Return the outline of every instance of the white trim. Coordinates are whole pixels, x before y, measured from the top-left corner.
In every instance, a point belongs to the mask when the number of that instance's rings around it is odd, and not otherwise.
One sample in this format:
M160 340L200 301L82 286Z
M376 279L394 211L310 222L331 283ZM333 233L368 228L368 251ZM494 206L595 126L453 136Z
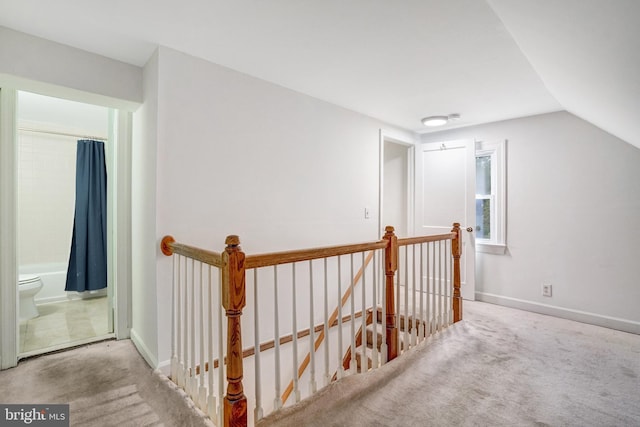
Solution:
M379 234L377 238L385 234L384 226L394 224L383 224L384 186L384 143L388 142L400 145L407 148L407 162L406 166L407 176L407 189L406 199L407 203L406 210L407 217L406 222L407 231L408 235L413 235L415 230L415 178L416 174L415 169L415 143L400 139L391 136L382 129L379 129L379 188L378 211L378 226Z
M476 300L517 309L538 313L580 322L608 328L635 334L640 334L640 322L608 316L577 310L533 302L499 295L481 292L476 292Z
M19 344L18 321L18 305L17 284L18 280L17 263L17 206L16 199L17 177L16 121L15 117L17 97L16 90L3 88L0 91L0 369L6 369L17 365Z
M118 110L116 121L117 125L116 138L116 178L115 182L117 198L114 212L117 225L113 241L116 248L114 260L115 267L114 282L115 297L114 306L114 331L118 339L129 338L132 318L132 272L131 259L132 255L131 218L132 207L131 194L132 148L132 113L121 110Z
M500 253L500 247L504 246L506 250L506 225L507 219L506 212L507 204L506 195L507 191L506 184L506 179L507 169L506 160L507 140L502 141L492 142L475 141L475 157L491 155L492 161L492 174L491 178L492 194L490 198L494 209L495 218L492 218L492 226L495 231L493 238L489 240L477 238L476 243L478 252L497 254L505 254L504 250ZM495 246L495 248L491 248L487 246Z
M65 99L120 109L115 120L116 124L115 183L117 190L116 206L114 211L115 231L113 245L117 250L117 260L115 260L113 289L115 293L114 316L114 332L117 339L128 338L132 320L131 286L131 168L132 112L140 105L133 102L115 99L40 82L23 79L14 79L0 73L0 81L3 85L0 100L0 207L0 289L0 370L17 365L19 347L17 283L17 237L16 233L17 209L16 197L17 185L16 90L24 90Z
M91 337L74 341L68 342L63 343L48 347L42 348L28 352L20 353L19 358L21 360L30 357L34 356L71 348L113 339L116 337L113 333L109 333L104 335Z
M484 243L477 239L476 242L476 252L497 255L504 255L506 252L507 246L503 244L498 244Z
M170 377L171 373L171 360L164 360L166 361L159 362L158 366L155 371L159 371L163 374L168 377Z
M157 369L159 365L157 359L140 338L134 329L130 329L130 338L133 343L140 354L144 359L149 366L153 369Z

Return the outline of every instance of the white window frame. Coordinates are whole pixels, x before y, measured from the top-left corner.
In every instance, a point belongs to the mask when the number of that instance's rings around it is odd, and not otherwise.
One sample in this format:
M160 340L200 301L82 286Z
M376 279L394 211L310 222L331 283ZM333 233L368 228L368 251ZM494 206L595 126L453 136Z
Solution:
M507 140L494 142L476 141L476 149L475 154L476 158L490 156L491 160L491 196L489 196L491 203L491 239L476 239L476 250L479 252L501 255L506 252L506 146ZM485 196L480 196L481 198L488 198ZM479 195L476 195L477 200Z

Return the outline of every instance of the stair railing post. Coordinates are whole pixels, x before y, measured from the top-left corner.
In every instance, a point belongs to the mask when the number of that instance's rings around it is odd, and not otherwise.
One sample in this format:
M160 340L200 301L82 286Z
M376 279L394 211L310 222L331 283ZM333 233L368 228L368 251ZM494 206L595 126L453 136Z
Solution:
M398 249L397 238L394 232L394 227L388 225L385 230L384 240L387 240L387 246L385 249L385 268L386 284L385 282L386 296L385 303L386 311L385 328L386 326L387 361L391 361L398 356L398 331L396 325L396 317L394 296L395 292L394 288L395 276L397 270L398 256Z
M453 297L452 301L453 307L453 319L454 323L462 320L462 300L460 288L461 282L460 261L462 250L462 232L459 223L454 223L452 231L456 236L452 241L453 273Z
M226 356L227 390L224 400L224 427L247 427L247 401L243 388L243 368L241 322L242 309L245 305L245 270L244 265L245 255L241 250L239 237L232 235L227 237L225 242L227 246L222 254L222 304L225 309L227 320L227 352Z

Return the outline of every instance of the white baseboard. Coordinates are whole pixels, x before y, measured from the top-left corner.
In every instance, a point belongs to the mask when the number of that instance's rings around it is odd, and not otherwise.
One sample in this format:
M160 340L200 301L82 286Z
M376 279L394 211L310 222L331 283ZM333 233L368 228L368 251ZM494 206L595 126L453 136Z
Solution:
M640 335L640 322L596 314L588 312L544 304L493 294L482 292L475 292L476 300L537 313L566 319L594 325L622 331Z
M163 374L168 377L170 376L171 372L171 360L166 360L159 363L157 369L158 370Z
M131 339L135 346L138 351L145 360L150 367L154 369L158 368L158 363L156 358L149 350L144 343L140 338L134 329L130 329L130 335Z
M83 293L73 292L67 292L63 295L59 295L50 297L40 298L34 298L35 305L40 305L47 304L70 301L75 300L81 300L105 297L107 296L106 287L104 290L84 292Z

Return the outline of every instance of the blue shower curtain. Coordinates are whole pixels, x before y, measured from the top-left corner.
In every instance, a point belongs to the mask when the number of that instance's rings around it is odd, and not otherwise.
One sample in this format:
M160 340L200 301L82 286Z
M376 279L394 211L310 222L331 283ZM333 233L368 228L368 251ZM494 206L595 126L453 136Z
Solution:
M81 292L101 289L107 287L106 196L106 174L104 142L91 140L78 140L77 145L76 174L76 199L74 223L71 248L65 290Z

